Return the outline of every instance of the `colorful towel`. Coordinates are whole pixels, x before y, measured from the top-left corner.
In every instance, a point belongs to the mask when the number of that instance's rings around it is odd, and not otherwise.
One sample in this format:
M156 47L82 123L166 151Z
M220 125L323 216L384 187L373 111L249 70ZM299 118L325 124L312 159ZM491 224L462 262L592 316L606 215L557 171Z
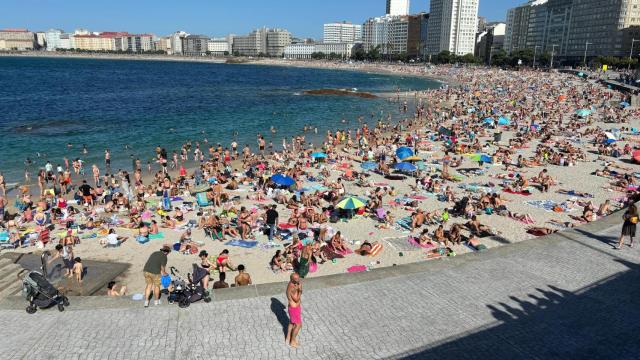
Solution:
M423 244L420 244L416 239L412 237L408 237L408 243L412 245L413 247L420 248L428 249L434 247L435 247L435 245L427 243Z
M229 246L233 246L245 248L252 248L257 246L258 245L258 241L254 241L236 240L231 240L225 243L225 245Z
M151 234L148 236L149 240L154 240L163 239L164 237L164 233L162 232L160 232L156 234Z
M382 251L383 250L383 246L382 243L377 243L373 245L371 252L369 255L369 256L374 257L378 256Z
M365 265L355 265L350 267L345 270L349 273L362 272L364 272L368 270L367 266Z
M505 189L504 192L511 194L513 194L525 196L531 196L532 194L532 193L526 190L524 191L517 192L510 189Z
M406 217L396 221L397 225L398 225L402 228L407 230L411 230L412 228L412 218L410 217Z

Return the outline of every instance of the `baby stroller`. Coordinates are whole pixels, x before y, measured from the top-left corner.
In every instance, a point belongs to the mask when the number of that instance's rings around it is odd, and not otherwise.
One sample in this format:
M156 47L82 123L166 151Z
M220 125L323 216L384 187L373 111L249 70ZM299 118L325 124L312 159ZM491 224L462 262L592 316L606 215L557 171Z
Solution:
M67 297L63 295L46 279L42 273L35 271L30 271L23 279L23 295L29 304L26 308L27 313L32 314L36 312L38 308L45 309L57 305L58 310L62 312L65 306L69 306L69 302Z
M187 281L183 278L178 270L173 267L170 268L171 274L174 278L172 282L173 288L168 298L169 303L178 303L180 308L187 308L192 303L202 300L206 303L211 301L208 291L202 286L202 280L207 276L209 276L209 272L196 264L193 264L193 272L187 274Z

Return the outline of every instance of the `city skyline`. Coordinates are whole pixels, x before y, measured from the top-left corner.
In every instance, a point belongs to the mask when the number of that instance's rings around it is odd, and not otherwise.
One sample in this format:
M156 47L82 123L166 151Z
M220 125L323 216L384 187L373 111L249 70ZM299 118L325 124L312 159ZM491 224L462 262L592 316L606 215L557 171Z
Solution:
M86 28L92 31L128 31L132 33L152 33L158 35L166 35L180 29L194 34L221 36L230 33L245 34L260 26L286 28L296 36L303 37L322 38L323 24L338 21L350 21L360 25L369 17L385 15L386 0L351 0L347 2L336 0L329 0L319 3L284 0L264 6L264 2L253 0L246 0L239 3L225 0L212 4L196 1L182 2L181 6L197 6L199 11L178 11L149 0L143 0L136 3L146 16L140 16L140 11L120 11L132 5L121 0L112 1L109 7L73 0L62 3L44 3L34 0L26 0L18 3L6 4L0 16L0 28L28 28L33 31L45 31L51 28L59 28L69 32L79 28ZM505 21L507 9L525 2L525 0L485 0L480 2L479 14L491 21L498 20ZM412 0L410 13L429 12L429 1ZM116 6L121 2L124 7ZM35 7L38 11L32 12Z

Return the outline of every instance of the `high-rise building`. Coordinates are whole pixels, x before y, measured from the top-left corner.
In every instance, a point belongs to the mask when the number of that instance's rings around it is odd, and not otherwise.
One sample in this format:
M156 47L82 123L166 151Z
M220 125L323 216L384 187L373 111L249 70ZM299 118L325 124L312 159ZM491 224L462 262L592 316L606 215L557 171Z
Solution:
M446 50L458 55L472 54L474 53L478 19L478 6L479 0L431 0L430 5L429 27L426 46L428 54L436 54Z
M219 56L231 53L231 48L230 48L228 39L226 38L215 38L209 39L208 44L208 49L207 49L210 54Z
M630 39L627 39L633 28L640 25L640 12L638 0L532 0L527 3L509 10L507 16L507 28L505 38L505 50L510 53L517 50L528 49L553 53L554 56L574 61L582 61L584 57L605 56L628 56L630 49Z
M278 57L282 57L284 53L284 49L291 44L291 35L287 30L281 29L277 29L261 28L254 31L246 36L236 36L233 40L233 52L241 55L250 56L256 56L260 55Z
M119 34L114 36L114 45L116 51L120 51L138 53L152 51L153 49L153 35L147 34L130 34L127 33L123 34Z
M388 15L381 17L371 18L366 21L363 26L363 44L366 51L379 47L380 51L383 55L396 55L405 54L410 57L417 57L422 51L424 40L420 37L423 33L422 28L425 16L421 15L399 16L394 16Z
M387 0L386 5L386 14L393 16L400 16L409 15L410 11L410 0Z
M483 60L486 64L490 64L493 55L504 48L504 41L506 28L506 24L498 22L496 23L486 23L484 27L485 30L479 33L477 37L475 52L475 56Z
M183 53L182 43L183 43L182 39L189 35L189 34L183 31L177 31L170 36L171 42L171 50L169 54L180 55L184 54Z
M209 37L202 35L188 35L188 36L181 38L182 42L182 54L188 56L203 56L207 54L208 48Z
M45 33L46 43L46 47L47 51L55 51L62 48L61 43L61 37L64 33L64 31L59 29L50 29Z
M153 46L154 50L157 51L162 51L168 54L172 53L171 52L171 37L167 36L168 37L161 37L154 41Z
M323 41L325 43L354 43L362 41L362 25L358 24L354 24L347 22L340 22L336 23L324 24Z

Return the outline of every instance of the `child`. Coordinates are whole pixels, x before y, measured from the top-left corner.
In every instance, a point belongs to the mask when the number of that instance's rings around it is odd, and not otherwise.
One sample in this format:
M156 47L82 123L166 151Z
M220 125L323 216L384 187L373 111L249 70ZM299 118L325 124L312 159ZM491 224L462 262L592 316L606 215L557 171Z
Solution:
M75 276L75 279L80 283L82 283L83 272L84 272L83 266L80 257L76 257L74 260L75 262L73 266L73 270L72 271Z

